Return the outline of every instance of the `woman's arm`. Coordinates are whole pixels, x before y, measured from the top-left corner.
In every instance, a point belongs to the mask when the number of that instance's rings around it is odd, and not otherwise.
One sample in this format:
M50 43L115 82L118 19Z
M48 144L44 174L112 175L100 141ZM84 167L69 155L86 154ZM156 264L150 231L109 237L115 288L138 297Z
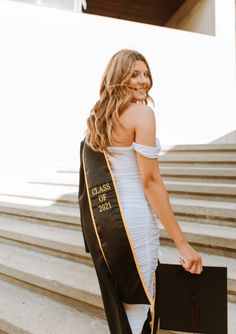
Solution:
M138 165L142 180L145 194L151 206L170 236L173 240L179 252L186 262L180 261L181 265L188 271L192 273L201 273L202 269L201 257L188 243L180 227L172 210L168 194L162 179L159 168L158 159L147 158L137 152L136 151L137 157ZM135 132L135 142L140 144L152 146L156 146L156 134L155 115L152 109L145 105L138 105L133 107L135 112L135 116L133 120Z

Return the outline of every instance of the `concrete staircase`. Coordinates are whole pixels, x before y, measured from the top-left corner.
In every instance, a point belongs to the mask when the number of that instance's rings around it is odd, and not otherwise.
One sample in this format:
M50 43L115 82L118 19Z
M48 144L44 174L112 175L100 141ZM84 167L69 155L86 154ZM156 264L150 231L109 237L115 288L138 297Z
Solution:
M85 253L81 231L77 198L79 177L78 170L70 170L70 168L60 168L57 172L46 176L38 176L19 186L1 186L0 191L0 333L19 334L78 334L109 333L105 318L102 301L94 268L89 254ZM205 265L228 266L228 292L229 334L236 333L236 195L236 145L180 145L172 148L168 146L162 148L162 154L159 161L162 176L169 193L172 206L180 224L188 239L201 254ZM165 262L178 263L179 256L166 232L162 228L161 239ZM167 334L171 332L158 331Z

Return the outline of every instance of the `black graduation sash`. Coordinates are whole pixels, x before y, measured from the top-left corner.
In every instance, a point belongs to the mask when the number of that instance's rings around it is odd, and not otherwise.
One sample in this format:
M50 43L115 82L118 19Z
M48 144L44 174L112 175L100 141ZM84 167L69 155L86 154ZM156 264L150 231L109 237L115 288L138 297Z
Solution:
M135 252L122 209L116 185L106 153L97 152L93 150L83 141L80 150L81 165L80 170L80 177L79 200L82 230L84 238L86 251L91 253L95 266L98 272L99 264L103 259L117 290L120 300L128 304L151 304L152 320L150 326L151 330L144 333L154 333L154 329L157 325L154 326L154 321L156 305L156 291L153 299L148 290L137 260ZM156 290L156 274L155 276L155 291ZM101 282L99 282L102 292Z

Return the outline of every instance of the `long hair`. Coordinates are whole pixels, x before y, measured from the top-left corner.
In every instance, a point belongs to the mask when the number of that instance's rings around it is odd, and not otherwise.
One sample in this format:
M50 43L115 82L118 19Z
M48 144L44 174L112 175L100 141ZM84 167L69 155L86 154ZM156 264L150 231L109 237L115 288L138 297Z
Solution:
M93 108L91 109L89 117L87 119L87 127L85 141L93 150L102 152L103 150L107 152L107 146L112 146L114 143L112 136L113 127L118 125L124 128L120 121L120 117L123 112L130 104L132 96L128 83L132 75L132 71L135 61L140 60L144 62L148 69L148 73L150 80L150 87L145 98L141 103L148 104L148 100L155 104L148 92L152 88L153 82L150 69L147 61L143 55L136 51L127 49L122 49L113 55L108 64L103 75L100 87L100 99L95 104Z

